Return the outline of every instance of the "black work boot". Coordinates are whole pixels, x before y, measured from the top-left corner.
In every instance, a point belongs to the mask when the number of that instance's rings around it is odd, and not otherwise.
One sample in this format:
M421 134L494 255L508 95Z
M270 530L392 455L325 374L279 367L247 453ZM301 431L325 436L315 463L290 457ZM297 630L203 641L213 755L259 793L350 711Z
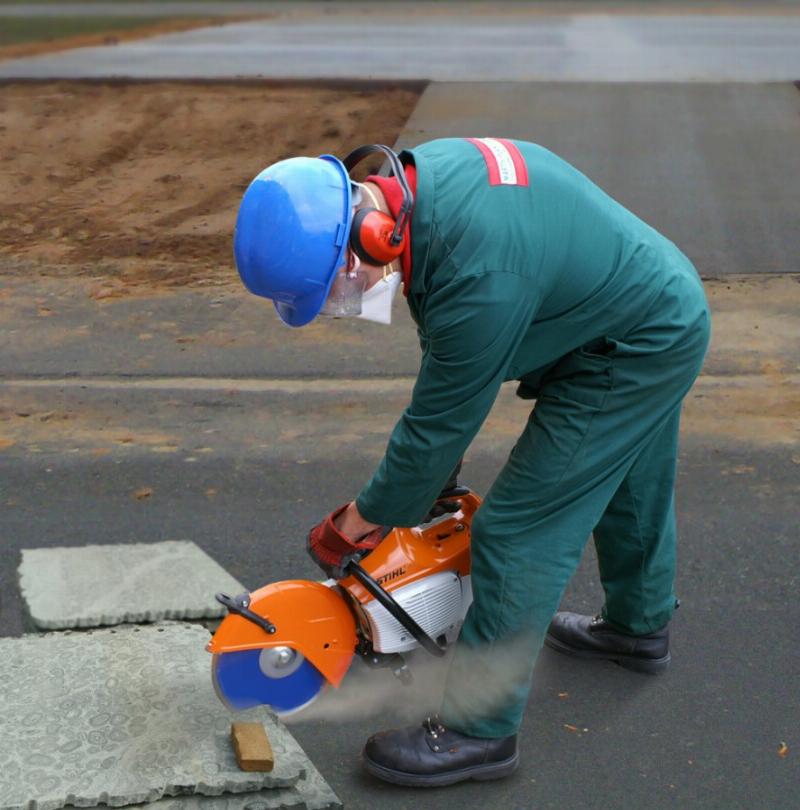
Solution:
M378 733L368 740L363 752L366 768L373 775L385 781L400 785L430 787L443 786L466 780L482 781L502 778L512 773L518 766L517 735L501 738L481 738L468 736L444 727L438 716L426 718L422 725Z
M545 638L545 644L556 651L577 657L610 660L628 669L648 674L659 674L666 670L670 660L668 627L665 626L656 632L644 635L628 635L614 629L600 616L593 617L569 612L558 612L554 616Z

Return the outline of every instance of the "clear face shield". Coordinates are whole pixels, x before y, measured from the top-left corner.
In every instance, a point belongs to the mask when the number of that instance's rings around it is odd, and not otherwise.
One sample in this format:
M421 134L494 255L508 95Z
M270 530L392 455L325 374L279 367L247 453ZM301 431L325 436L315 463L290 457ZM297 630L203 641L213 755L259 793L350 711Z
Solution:
M358 317L387 325L391 323L391 309L392 301L401 281L401 273L391 272L388 267L384 268L383 278L367 290L369 276L361 268L361 260L349 249L347 249L348 263L339 270L333 282L327 299L319 315L336 318L347 317ZM353 183L352 199L353 211L357 210L365 193L370 197L374 207L378 208L378 204L369 188L359 183Z
M319 314L328 317L347 317L360 315L362 310L362 298L368 282L367 274L360 269L360 260L355 254L348 250L349 261L347 266L343 267L337 274L330 289L329 294Z

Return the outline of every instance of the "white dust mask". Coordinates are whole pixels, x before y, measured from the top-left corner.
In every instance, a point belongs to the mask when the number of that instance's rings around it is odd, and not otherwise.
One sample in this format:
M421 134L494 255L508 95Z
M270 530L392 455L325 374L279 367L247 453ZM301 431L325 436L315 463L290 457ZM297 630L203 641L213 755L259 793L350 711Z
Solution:
M387 273L370 288L363 292L361 300L361 312L355 317L387 325L391 323L393 300L402 279L402 273L398 272Z
M393 300L402 279L402 272L391 272L390 266L387 266L381 279L369 289L363 292L361 299L361 312L356 317L386 325L391 323L392 308ZM380 210L379 204L375 195L369 187L363 184L354 182L354 206L358 206L363 199L364 195L368 196L374 208Z

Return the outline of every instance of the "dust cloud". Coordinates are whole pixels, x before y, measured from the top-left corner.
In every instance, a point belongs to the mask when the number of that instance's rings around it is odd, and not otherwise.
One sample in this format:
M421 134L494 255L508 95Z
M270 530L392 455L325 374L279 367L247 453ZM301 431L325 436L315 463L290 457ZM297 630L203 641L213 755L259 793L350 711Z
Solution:
M435 658L423 650L415 650L404 656L412 677L411 684L405 684L388 669L372 669L356 656L346 677L338 689L328 686L314 703L302 710L282 719L289 724L313 721L357 722L376 717L384 723L412 724L440 711L449 672L458 690L457 708L471 716L490 716L516 696L521 683L529 682L533 664L531 650L540 646L536 641L517 637L513 640L475 649L462 646L456 656L452 646L444 658Z

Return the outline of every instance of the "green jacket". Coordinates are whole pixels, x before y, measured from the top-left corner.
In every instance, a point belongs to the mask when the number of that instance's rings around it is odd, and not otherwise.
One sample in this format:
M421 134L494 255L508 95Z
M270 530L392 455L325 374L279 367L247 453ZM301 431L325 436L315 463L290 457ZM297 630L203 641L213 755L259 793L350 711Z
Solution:
M690 262L672 243L603 192L575 168L537 144L515 141L527 167L529 185L490 185L488 163L476 145L465 139L444 139L426 143L400 155L417 166L417 193L412 225L413 270L408 301L422 345L421 365L410 404L393 430L383 461L357 498L357 507L366 520L383 525L412 526L420 522L484 421L504 381L520 380L519 396L532 397L542 370L579 346L603 336L622 338L641 321L671 276Z

